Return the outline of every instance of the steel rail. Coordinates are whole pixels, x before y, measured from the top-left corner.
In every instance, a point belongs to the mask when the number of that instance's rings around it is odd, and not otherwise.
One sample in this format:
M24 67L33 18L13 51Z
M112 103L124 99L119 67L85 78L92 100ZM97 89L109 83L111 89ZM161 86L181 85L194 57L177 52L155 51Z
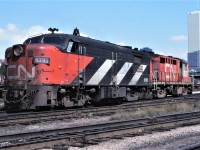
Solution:
M200 143L194 143L196 144L192 144L178 149L176 150L199 150L200 148Z
M128 136L132 135L133 137L139 133L149 133L157 131L163 131L182 126L191 125L195 124L200 123L200 112L193 112L191 113L177 114L152 118L148 118L136 120L120 121L111 122L102 124L83 126L68 128L59 129L42 131L37 132L33 132L18 134L8 135L4 136L0 136L0 149L12 149L18 148L23 149L36 148L40 148L45 145L52 146L56 143L65 142L68 144L71 144L79 142L86 143L90 143L92 140L100 138L105 138L122 135Z
M133 111L138 109L138 108L154 106L155 107L160 107L161 105L165 105L179 103L183 102L192 103L197 101L193 96L191 100L186 99L180 100L180 98L171 99L171 98L166 101L166 99L162 101L157 100L153 101L148 101L136 103L135 104L131 103L126 103L122 105L109 106L103 107L91 107L87 108L75 109L51 111L40 112L26 113L8 114L0 116L0 126L3 127L11 125L20 124L31 124L40 122L45 121L55 120L69 119L74 118L78 118L90 116L110 115L120 111Z

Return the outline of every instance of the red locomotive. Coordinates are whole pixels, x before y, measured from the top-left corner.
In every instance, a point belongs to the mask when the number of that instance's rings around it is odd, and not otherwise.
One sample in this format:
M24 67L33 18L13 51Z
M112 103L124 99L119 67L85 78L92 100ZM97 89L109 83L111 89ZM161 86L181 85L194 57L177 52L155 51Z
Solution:
M35 109L48 106L48 107L61 106L68 107L84 105L91 102L109 102L111 101L120 102L124 100L130 101L155 97L161 98L169 94L174 95L180 95L192 92L192 81L189 75L187 62L177 58L163 56L142 50L134 49L130 47L117 45L107 42L100 41L80 36L77 28L73 35L63 34L55 34L53 29L51 34L45 34L29 38L22 44L14 45L6 50L5 54L5 58L7 62L6 71L7 69L4 85L3 98L7 109Z
M181 59L170 57L159 55L161 56L156 56L155 54L151 56L150 67L150 68L153 71L150 71L151 80L150 78L151 84L152 82L154 86L153 90L154 90L155 97L165 97L167 94L172 95L177 95L175 96L182 95L191 94L192 92L192 79L189 75L189 70L188 63L185 61Z

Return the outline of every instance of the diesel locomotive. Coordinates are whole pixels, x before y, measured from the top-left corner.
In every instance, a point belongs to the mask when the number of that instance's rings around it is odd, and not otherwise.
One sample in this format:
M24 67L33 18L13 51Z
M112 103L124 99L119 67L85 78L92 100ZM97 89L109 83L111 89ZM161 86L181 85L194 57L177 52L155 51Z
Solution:
M189 75L188 63L181 59L168 56L159 55L144 49L140 50L126 46L121 46L111 43L80 36L78 29L75 29L72 35L67 34L55 33L53 29L51 34L43 34L28 38L23 44L14 45L6 49L5 53L6 67L6 75L4 83L3 98L5 105L7 109L20 109L24 110L31 109L37 109L43 107L50 107L61 106L66 107L81 106L92 103L120 102L125 101L132 101L144 99L149 99L154 97L161 98L169 95L178 96L192 93L192 79Z

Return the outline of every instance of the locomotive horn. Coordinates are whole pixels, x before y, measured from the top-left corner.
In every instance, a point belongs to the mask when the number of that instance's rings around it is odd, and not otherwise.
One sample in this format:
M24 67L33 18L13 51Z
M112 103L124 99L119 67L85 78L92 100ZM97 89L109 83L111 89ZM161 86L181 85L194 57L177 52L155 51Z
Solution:
M51 27L47 30L51 32L52 32L53 35L56 30L58 33L59 29L55 28L51 28Z

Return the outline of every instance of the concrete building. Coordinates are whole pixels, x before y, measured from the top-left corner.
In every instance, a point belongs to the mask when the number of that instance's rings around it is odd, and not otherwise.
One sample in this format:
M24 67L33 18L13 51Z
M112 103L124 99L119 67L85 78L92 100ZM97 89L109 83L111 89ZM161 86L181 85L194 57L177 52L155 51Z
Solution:
M188 60L190 60L189 64L191 68L198 68L200 63L200 51L194 51L196 52L192 52L188 53Z
M188 52L192 52L200 50L200 11L196 11L198 10L194 11L193 11L188 14L188 49L189 47Z
M190 67L190 69L199 70L200 70L200 11L196 10L189 13L188 14L188 60Z

